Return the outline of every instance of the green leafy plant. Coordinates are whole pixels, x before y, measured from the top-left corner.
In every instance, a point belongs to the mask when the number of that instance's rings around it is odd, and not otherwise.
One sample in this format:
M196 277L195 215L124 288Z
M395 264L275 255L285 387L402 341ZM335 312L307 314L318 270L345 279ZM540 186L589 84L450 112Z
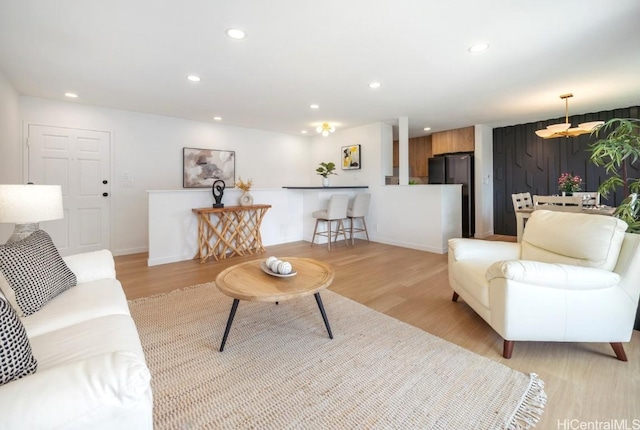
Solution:
M336 165L332 162L327 163L321 162L319 166L316 170L317 174L326 178L330 175L336 175L338 174L333 171L336 169Z
M606 172L610 176L598 187L598 192L605 198L618 187L622 187L624 199L616 209L614 215L628 223L629 227L627 231L640 234L640 205L637 198L632 194L640 192L640 178L632 178L628 176L628 164L637 162L640 157L640 119L627 119L613 118L600 126L593 132L597 138L601 134L606 137L599 138L596 142L589 145L591 153L590 161L596 165L604 167Z

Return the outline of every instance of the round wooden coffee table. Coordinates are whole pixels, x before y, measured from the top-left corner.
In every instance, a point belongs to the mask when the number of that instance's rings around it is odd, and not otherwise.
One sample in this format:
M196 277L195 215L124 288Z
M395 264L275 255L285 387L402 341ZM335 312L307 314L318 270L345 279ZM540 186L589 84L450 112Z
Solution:
M320 295L320 291L328 287L334 279L335 272L333 268L327 264L316 260L307 258L283 257L281 260L290 262L297 275L286 277L278 277L265 273L260 266L264 260L256 260L243 263L227 268L217 276L215 282L218 289L224 294L233 298L233 302L220 348L222 353L237 309L240 300L267 302L278 302L306 296L313 294L315 298L330 338L334 339L332 333Z

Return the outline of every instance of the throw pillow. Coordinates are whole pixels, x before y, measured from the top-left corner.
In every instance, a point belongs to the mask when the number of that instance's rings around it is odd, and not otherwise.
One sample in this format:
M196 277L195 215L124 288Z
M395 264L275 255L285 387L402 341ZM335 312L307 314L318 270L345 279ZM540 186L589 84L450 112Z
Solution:
M35 372L37 368L37 361L33 356L30 344L23 325L12 306L4 300L0 298L0 385L3 385L13 380L21 378Z
M37 311L49 301L65 290L76 284L76 276L67 266L47 233L39 229L23 240L9 244L0 246L0 271L5 279L0 279L0 288L8 300L18 312L19 316L28 316Z

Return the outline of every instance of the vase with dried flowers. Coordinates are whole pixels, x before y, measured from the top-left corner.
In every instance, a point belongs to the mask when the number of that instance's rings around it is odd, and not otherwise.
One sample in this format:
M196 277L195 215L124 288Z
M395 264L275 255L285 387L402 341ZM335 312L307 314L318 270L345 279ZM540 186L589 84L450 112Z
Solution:
M582 180L580 176L564 172L558 179L558 187L559 191L568 196L572 195L573 193L581 190Z
M253 184L252 179L247 180L249 181L244 182L240 176L238 180L235 184L236 187L243 191L242 195L240 197L239 202L240 206L249 206L253 205L253 197L249 192Z

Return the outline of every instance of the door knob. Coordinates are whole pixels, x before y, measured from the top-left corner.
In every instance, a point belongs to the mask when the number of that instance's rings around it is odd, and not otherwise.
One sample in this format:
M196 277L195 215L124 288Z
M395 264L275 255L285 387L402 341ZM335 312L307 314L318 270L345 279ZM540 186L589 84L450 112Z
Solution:
M107 180L103 180L102 183L104 184L108 184L108 181Z
M105 191L102 195L105 197L107 197L109 194L106 192Z

